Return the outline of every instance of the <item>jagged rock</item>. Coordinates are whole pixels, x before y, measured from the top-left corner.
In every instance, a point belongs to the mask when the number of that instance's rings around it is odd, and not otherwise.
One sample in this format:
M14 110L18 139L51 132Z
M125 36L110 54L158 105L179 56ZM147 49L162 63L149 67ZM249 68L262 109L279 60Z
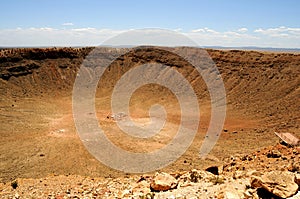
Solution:
M133 194L132 193L131 191L126 189L127 190L122 191L119 195L119 198L131 197L129 196Z
M243 196L245 199L249 199L254 197L252 192L249 190L248 190L244 192Z
M233 174L233 179L239 179L247 176L247 172L245 171L235 171Z
M145 180L144 180L140 182L135 184L134 186L133 184L133 187L132 192L135 193L139 193L146 194L150 192L150 187L149 183Z
M17 192L14 197L14 199L19 199L20 197L20 196Z
M181 175L178 181L178 186L181 187L190 186L192 182L193 183L197 183L201 181L206 182L210 182L212 178L216 177L211 173L210 172L193 169L192 171L188 172L184 173L186 174Z
M288 170L292 172L300 172L300 162L293 162L291 163L290 163L289 167L288 165Z
M251 170L247 172L246 176L262 176L262 173L255 170Z
M161 172L163 173L157 173L150 184L151 189L155 191L166 191L172 189L176 187L178 183L176 179L172 176L169 174L165 173Z
M298 189L298 185L295 182L295 174L290 172L284 171L273 171L268 173L267 173L260 177L254 176L251 180L251 186L255 188L262 188L273 194L282 198L285 198L290 197L296 194Z
M8 80L10 77L15 76L13 77L24 76L30 74L32 74L34 70L35 70L41 67L40 65L34 62L32 62L28 64L17 65L19 66L8 67L5 69L1 71L0 78L5 79L3 80Z
M295 181L300 187L300 174L295 174Z

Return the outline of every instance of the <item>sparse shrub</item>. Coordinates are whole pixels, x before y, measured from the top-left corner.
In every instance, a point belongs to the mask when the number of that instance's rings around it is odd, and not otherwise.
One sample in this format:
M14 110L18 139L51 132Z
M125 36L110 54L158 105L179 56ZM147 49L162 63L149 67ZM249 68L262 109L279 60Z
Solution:
M148 194L139 196L140 199L153 199L154 197L154 193L146 193Z
M197 171L192 171L191 176L190 174L191 182L195 183L199 182L199 180L201 177Z
M223 184L224 182L224 178L223 178L219 176L215 176L211 178L210 181L215 185L219 184Z

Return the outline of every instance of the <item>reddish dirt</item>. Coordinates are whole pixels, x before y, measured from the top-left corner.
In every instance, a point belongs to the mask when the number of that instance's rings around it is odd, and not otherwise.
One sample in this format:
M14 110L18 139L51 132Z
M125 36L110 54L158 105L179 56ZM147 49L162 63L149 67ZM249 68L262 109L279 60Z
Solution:
M139 119L148 117L148 110L151 104L158 102L165 106L168 116L166 128L159 140L137 140L123 135L114 122L106 118L111 112L110 107L110 95L115 84L122 75L131 68L137 65L149 62L163 63L177 70L186 77L193 87L197 95L200 106L201 114L199 129L193 143L183 156L163 170L168 171L181 171L195 168L199 169L212 165L220 165L224 159L237 154L247 154L253 151L272 145L279 139L274 135L274 131L281 132L290 132L300 137L299 127L300 123L299 106L300 88L300 55L293 53L276 53L234 50L227 51L217 50L207 50L209 54L216 64L224 81L227 97L227 114L224 129L216 145L206 160L200 159L198 153L210 121L210 99L204 81L187 62L174 54L161 50L150 48L127 53L112 63L101 80L96 96L96 104L97 116L107 135L117 145L127 150L138 151L145 151L160 148L172 138L172 134L178 127L180 112L176 99L169 90L157 85L149 85L137 90L132 99L130 107L134 118ZM93 48L51 48L49 49L4 49L0 51L0 121L0 178L3 182L12 180L16 178L36 178L46 176L50 174L63 175L70 174L97 177L115 177L128 175L105 166L97 161L85 148L77 135L72 114L72 88L78 69L85 57ZM100 61L104 63L114 56L114 50L102 47L101 52L104 57ZM182 48L192 55L197 54L197 48ZM180 48L171 50L176 52ZM94 71L88 67L88 71Z

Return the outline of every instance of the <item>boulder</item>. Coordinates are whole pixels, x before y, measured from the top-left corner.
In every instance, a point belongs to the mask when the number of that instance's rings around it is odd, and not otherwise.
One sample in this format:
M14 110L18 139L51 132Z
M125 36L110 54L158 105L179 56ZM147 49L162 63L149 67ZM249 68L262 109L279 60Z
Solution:
M297 191L299 192L295 195L291 197L287 198L288 199L299 199L300 197L300 191Z
M237 191L225 191L224 195L224 199L240 199L241 197L235 192Z
M285 171L273 171L260 176L262 177L254 176L251 179L251 186L254 188L260 188L264 189L273 194L279 197L284 198L290 197L296 194L298 190L298 186L295 181L295 174L291 172Z
M223 186L220 191L217 197L217 198L226 199L238 199L242 198L244 194L243 193L243 192L238 193L240 192L238 190L242 191L242 189L239 185L235 184L228 184L224 186Z
M176 187L178 183L176 179L172 176L169 174L165 173L161 172L163 173L157 173L154 177L151 183L150 184L151 189L155 191L166 191L172 189Z

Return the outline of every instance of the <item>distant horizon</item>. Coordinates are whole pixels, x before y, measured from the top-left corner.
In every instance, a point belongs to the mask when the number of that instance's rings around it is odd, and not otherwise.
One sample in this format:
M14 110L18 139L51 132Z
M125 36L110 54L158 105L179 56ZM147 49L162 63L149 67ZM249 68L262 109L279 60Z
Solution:
M118 0L104 1L90 0L86 1L80 0L46 0L42 1L36 0L11 0L1 2L0 25L0 46L96 46L113 37L128 31L148 28L169 30L182 34L196 42L200 46L215 46L232 47L257 46L263 48L287 48L296 49L300 48L300 17L299 13L300 1L296 0L285 0L262 1L258 0L246 1L230 0L226 1L218 0L189 0L185 1L175 0L171 2L155 0L141 2L136 0L122 1Z
M257 51L277 52L300 52L300 48L278 48L268 47L248 46L237 47L231 46L205 46L166 46L169 47L190 47L207 49L218 50L232 50ZM142 46L146 46L144 45L136 45L138 46L130 45L115 46L113 45L99 45L97 46L0 46L0 50L4 49L8 49L29 48L27 49L34 48L81 48L98 47L102 47L121 48L132 48ZM148 45L151 46L153 45Z
M238 30L222 32L218 32L209 28L205 28L189 31L191 32L182 32L182 30L171 30L160 28L153 28L153 30L163 30L173 32L191 39L200 46L210 46L227 47L242 48L247 47L270 48L300 49L300 28L290 28L282 26L282 27L273 28L262 30L264 29L256 29L251 34L247 28L242 28ZM136 30L135 29L125 30L106 30L91 28L69 29L56 29L47 27L45 28L33 28L25 29L19 28L6 30L0 29L0 46L12 47L21 46L25 47L28 46L98 46L104 43L108 40L124 33ZM147 28L145 29L136 29L137 31L150 30L152 28ZM137 45L144 45L142 42ZM176 41L172 41L172 43L176 43Z
M133 45L127 44L129 45L40 45L42 46L37 45L33 45L15 46L10 46L0 45L0 48L56 48L75 48L94 47L112 47L119 48L117 47L124 48L129 48L143 46L152 46L157 47L155 46L170 47L187 47L206 48L211 48L215 49L217 48L232 49L230 48L237 49L281 49L300 50L300 48L277 47L271 47L251 46L220 46L216 45L206 46L200 46L178 45L171 46L157 45L151 45L145 44L137 45Z

